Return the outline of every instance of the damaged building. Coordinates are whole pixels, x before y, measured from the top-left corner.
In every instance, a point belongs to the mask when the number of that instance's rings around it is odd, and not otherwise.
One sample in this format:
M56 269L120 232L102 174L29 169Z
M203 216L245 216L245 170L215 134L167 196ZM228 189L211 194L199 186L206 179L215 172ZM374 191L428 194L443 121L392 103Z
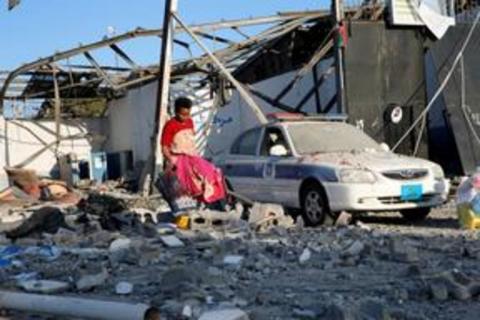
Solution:
M438 41L428 27L412 18L412 12L400 10L401 0L390 7L373 3L345 11L344 67L345 87L345 102L343 108L337 104L336 76L334 50L334 24L329 11L286 13L272 16L191 26L191 30L200 37L223 46L214 53L224 64L266 114L279 111L309 114L347 114L349 122L363 129L379 142L384 142L401 153L429 158L441 164L450 175L470 174L477 166L476 129L476 84L479 78L474 43L465 48L463 69L456 68L453 76L420 125L416 126L397 144L402 136L422 114L452 63L473 20L472 8L464 9L462 18ZM40 175L75 175L74 179L91 179L99 181L139 175L151 152L151 138L154 130L159 71L158 66L140 66L121 47L122 42L144 37L158 37L163 31L138 29L127 33L53 55L24 65L3 76L1 133L3 154L0 166L35 168ZM186 59L171 66L171 99L184 94L195 100L193 118L197 129L197 145L207 158L221 157L237 135L257 123L256 115L231 84L205 54ZM228 29L236 30L255 25L264 26L264 31L236 42L215 35L219 30ZM102 66L94 57L97 50L111 50L127 67ZM444 17L454 16L451 3L442 3ZM85 61L85 65L68 65L69 60L79 56ZM176 39L175 45L188 49L188 44ZM462 90L457 89L462 75L466 80ZM391 120L393 112L400 113L400 119ZM75 168L60 168L61 162ZM186 31L177 25L176 32ZM459 148L466 143L472 148ZM6 183L6 178L2 177L2 188ZM475 29L474 40L479 38Z

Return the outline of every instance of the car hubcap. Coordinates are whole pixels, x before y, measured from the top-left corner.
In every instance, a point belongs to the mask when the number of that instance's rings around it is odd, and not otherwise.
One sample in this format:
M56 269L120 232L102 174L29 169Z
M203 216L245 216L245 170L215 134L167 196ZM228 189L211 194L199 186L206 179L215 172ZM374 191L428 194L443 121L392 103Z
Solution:
M318 221L322 218L323 212L323 208L321 204L321 197L319 193L314 191L308 193L305 199L305 211L308 217L313 221Z

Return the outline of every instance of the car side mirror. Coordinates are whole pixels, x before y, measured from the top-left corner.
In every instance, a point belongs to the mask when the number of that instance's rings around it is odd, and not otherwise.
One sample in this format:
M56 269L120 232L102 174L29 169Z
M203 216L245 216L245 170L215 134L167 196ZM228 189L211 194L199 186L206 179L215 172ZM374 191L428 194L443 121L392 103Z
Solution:
M272 146L269 151L270 156L284 157L288 155L288 151L286 147L285 146L281 144L277 144L277 145Z

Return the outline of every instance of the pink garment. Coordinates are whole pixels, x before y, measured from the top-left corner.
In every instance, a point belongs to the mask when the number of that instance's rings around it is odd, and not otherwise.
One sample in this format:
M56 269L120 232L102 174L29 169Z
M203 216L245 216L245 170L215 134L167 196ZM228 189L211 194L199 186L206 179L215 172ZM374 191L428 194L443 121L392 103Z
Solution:
M179 155L176 160L176 174L180 185L184 193L201 201L207 203L211 203L225 198L226 194L224 186L223 176L220 170L212 164L199 156Z

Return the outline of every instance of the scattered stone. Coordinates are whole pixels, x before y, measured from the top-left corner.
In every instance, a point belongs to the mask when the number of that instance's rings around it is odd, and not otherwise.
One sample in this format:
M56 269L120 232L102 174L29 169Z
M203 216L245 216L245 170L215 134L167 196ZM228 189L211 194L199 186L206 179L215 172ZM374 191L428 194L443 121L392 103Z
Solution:
M307 248L305 248L299 258L299 263L303 265L304 264L310 260L311 256L311 251Z
M311 310L302 309L294 308L293 311L293 315L302 319L317 319L317 313Z
M339 227L342 226L347 226L351 223L352 219L352 215L346 212L347 211L342 211L338 216L335 222L335 226Z
M97 274L89 275L85 275L80 278L76 283L76 286L77 290L82 291L88 291L93 289L96 287L102 286L107 280L109 276L109 274L107 270L103 268L101 272Z
M272 228L279 227L289 228L294 226L293 219L289 216L286 215L282 206L277 204L265 204L255 203L250 210L248 222L252 229L258 232L263 232L268 230Z
M118 283L117 284L115 288L115 293L119 295L128 295L132 293L133 291L133 284L123 281Z
M418 249L403 241L397 238L393 238L390 242L390 253L393 260L401 262L415 262L419 261L419 256Z
M126 238L122 238L120 239L115 240L110 244L109 249L109 257L111 262L115 264L115 263L119 263L123 261L125 261L132 246L132 241Z
M244 258L243 256L235 255L228 255L224 257L223 262L224 264L228 265L232 265L236 266L240 265Z
M202 316L198 319L201 320L249 320L249 318L247 314L243 311L239 309L226 309L224 310L208 311L201 315Z
M359 240L356 240L342 250L342 255L346 257L352 256L350 257L356 257L361 255L365 249L365 247L364 243Z
M65 282L60 281L48 280L28 280L24 281L21 281L18 283L19 287L28 292L36 293L49 294L60 293L65 291L69 288L69 284Z
M192 318L193 316L193 311L191 306L189 305L185 305L182 311L182 316L186 318Z
M360 303L358 312L366 319L392 320L391 316L384 302L374 299L368 299Z
M431 282L429 286L430 292L433 299L439 301L446 301L448 298L448 291L447 287L444 283L438 282Z
M173 248L184 247L184 243L174 235L166 235L168 236L164 236L160 237L161 241L167 246L171 248Z
M360 221L358 221L357 220L356 225L359 229L369 232L373 229L364 223Z

